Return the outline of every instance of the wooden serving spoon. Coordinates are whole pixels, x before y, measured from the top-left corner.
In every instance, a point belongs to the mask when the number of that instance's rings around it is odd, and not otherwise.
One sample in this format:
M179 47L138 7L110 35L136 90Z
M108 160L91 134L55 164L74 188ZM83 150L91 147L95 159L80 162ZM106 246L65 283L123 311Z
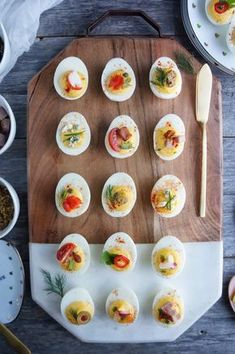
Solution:
M228 295L231 306L234 312L235 312L235 302L232 301L233 296L235 296L235 276L233 276L230 281L229 284L228 291Z
M202 128L203 137L202 138L202 158L201 181L201 186L200 209L200 217L205 217L206 213L206 195L207 173L207 140L206 125L208 120L209 114L210 105L212 88L212 83L213 79L211 70L208 64L204 64L200 70L197 76L196 87L196 117L197 121L201 124Z

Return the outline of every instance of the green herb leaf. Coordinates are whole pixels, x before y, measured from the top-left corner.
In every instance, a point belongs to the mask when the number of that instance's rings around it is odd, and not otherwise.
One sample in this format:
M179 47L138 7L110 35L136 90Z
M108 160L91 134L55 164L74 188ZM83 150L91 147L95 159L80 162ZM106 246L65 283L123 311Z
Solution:
M114 258L117 256L114 254L112 254L107 251L104 251L101 256L101 260L103 264L104 262L106 265L110 265L114 264Z
M186 56L183 52L181 52L178 51L174 53L175 57L176 63L180 69L184 71L189 74L194 75L195 73L195 71L190 57Z
M164 87L166 82L167 76L167 71L161 68L156 68L155 71L155 80L152 80L151 83L157 86Z
M50 274L51 273L43 269L41 269L41 272L42 274L47 287L43 290L48 292L48 294L53 293L54 293L62 297L63 297L65 292L64 293L65 281L65 276L60 274L55 275L54 280Z
M73 271L75 267L75 263L74 259L69 259L69 262L68 267L69 271Z
M83 131L77 132L65 133L64 136L68 137L81 135L82 134L86 131L84 129Z
M227 0L226 2L228 3L229 7L230 8L231 8L235 7L235 0ZM224 2L224 0L219 0L220 2Z
M168 199L164 207L168 209L169 210L171 210L172 206L171 203L172 201L175 197L175 195L172 195L170 191L168 193Z
M113 190L113 186L109 185L108 184L106 191L106 199L111 200L112 200L113 196L112 194Z
M132 149L133 147L132 143L127 141L124 141L126 142L122 142L120 145L120 148L126 150Z
M69 310L70 315L71 314L75 321L77 321L77 317L78 317L76 309L72 308Z

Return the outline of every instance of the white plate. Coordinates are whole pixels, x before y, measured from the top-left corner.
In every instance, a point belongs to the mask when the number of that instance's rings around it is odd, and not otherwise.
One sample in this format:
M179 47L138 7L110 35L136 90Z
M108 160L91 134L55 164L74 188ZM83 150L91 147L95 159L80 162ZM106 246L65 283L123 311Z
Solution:
M190 39L195 46L204 57L212 63L217 66L222 70L230 74L235 75L235 55L230 52L227 46L226 41L226 34L228 30L229 25L221 26L217 26L212 24L207 17L205 11L205 0L181 0L182 10L182 15L185 28L188 35Z
M21 308L23 299L24 291L24 271L22 262L18 253L16 249L10 243L0 239L0 323L4 323L4 324L12 322L18 315Z

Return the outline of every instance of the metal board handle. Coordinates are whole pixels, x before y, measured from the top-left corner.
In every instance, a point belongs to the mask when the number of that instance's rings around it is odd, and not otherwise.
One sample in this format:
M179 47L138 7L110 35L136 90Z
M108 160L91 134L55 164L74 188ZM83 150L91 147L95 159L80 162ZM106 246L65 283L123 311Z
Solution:
M159 37L163 37L161 35L161 31L160 27L157 22L156 22L143 11L142 10L138 10L118 9L113 9L106 11L104 14L99 17L92 23L87 27L86 31L86 35L89 36L95 36L91 34L94 30L96 28L102 23L109 17L121 16L126 17L131 17L135 16L141 18L146 22L157 32Z

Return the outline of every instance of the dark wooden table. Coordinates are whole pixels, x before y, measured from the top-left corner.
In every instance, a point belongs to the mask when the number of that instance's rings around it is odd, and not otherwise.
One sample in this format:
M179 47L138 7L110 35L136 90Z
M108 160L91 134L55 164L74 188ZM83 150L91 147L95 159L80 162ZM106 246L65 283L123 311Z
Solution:
M209 311L175 342L169 343L122 345L87 344L78 341L50 317L32 301L30 293L28 243L27 197L26 124L27 120L26 97L28 81L52 58L72 40L79 34L84 34L87 26L102 13L111 8L121 8L142 9L161 25L163 34L175 37L191 51L194 55L198 56L185 34L181 21L179 0L119 0L118 2L109 0L65 0L62 4L46 12L42 15L37 38L30 51L21 57L12 71L4 80L0 86L0 93L6 97L13 109L17 122L17 135L12 147L0 159L0 175L13 184L19 195L21 203L21 213L15 228L5 239L11 240L18 249L24 262L26 274L26 289L23 307L19 317L8 327L28 345L34 354L73 353L91 353L102 354L106 352L127 354L167 353L235 353L235 316L228 303L227 292L228 281L235 272L235 244L234 240L235 218L235 78L214 70L215 75L221 79L223 89L224 165L224 280L223 297ZM107 21L97 30L97 34L117 33L128 34L153 34L152 30L140 19L131 19L115 18ZM13 353L11 349L0 336L0 354ZM46 121L47 117L42 115L41 119Z

